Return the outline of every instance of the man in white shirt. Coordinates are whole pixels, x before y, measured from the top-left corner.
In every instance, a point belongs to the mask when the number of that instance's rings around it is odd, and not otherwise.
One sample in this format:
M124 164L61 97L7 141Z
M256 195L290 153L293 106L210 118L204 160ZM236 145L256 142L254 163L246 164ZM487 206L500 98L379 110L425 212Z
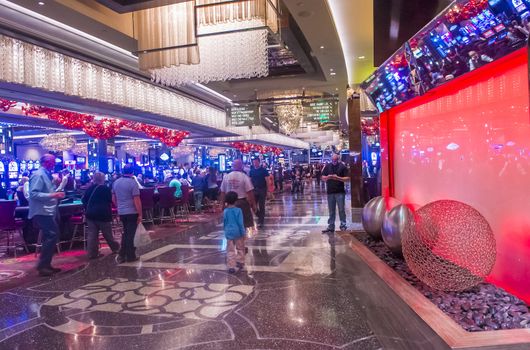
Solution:
M253 192L254 188L250 179L243 171L243 165L242 160L238 159L233 162L232 167L233 171L224 177L221 186L220 201L224 207L224 198L225 194L232 191L238 193L238 200L235 207L239 207L243 211L244 226L247 228L254 226L253 213L256 209L255 201Z

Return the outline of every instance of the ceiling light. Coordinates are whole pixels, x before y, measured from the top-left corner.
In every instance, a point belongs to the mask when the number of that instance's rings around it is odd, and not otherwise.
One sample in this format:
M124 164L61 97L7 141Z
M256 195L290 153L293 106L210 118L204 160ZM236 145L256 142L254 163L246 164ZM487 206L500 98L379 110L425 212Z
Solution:
M325 47L324 46L320 46L320 49L324 49Z
M335 72L331 72L330 74L331 76L335 76L337 74Z
M330 68L330 71L333 72L335 70L332 68Z
M38 5L42 6L46 4L45 3L41 1L40 2L39 0Z
M358 58L359 60L363 60L367 57L363 56L359 56Z

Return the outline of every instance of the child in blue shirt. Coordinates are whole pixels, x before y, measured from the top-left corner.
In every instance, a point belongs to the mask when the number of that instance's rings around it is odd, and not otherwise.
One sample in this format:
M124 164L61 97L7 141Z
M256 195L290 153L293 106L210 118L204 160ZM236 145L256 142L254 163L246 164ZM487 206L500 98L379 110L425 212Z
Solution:
M228 192L225 197L225 201L227 205L223 212L224 230L225 236L227 240L227 264L229 273L236 273L236 266L239 271L244 268L245 256L245 233L246 233L243 221L243 214L241 209L236 207L235 204L239 198L236 192Z

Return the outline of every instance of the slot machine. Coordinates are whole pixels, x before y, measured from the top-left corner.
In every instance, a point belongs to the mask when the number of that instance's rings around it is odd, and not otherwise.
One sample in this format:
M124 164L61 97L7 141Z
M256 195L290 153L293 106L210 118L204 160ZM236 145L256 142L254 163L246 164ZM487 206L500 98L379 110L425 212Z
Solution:
M218 167L220 172L226 172L227 170L227 158L226 154L219 154L218 157Z
M7 186L6 179L6 171L4 162L0 161L0 186L4 188L8 187Z
M19 178L23 176L22 175L28 171L27 162L24 160L20 162L20 174Z
M16 187L18 186L19 172L19 165L17 161L13 160L10 160L8 164L8 173L9 187L11 188Z
M38 160L34 162L34 170L36 170L40 168L40 161Z

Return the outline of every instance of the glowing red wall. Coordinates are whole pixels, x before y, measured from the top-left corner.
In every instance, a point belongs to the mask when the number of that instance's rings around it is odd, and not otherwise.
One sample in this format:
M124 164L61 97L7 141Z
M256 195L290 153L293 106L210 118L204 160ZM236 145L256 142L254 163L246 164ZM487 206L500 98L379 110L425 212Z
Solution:
M388 180L388 191L404 202L423 205L439 199L453 199L469 204L481 212L491 225L497 239L497 262L489 280L530 302L530 128L527 50L521 50L433 90L426 95L412 100L389 111L381 119L388 122L383 127L383 140L388 143L389 166L384 173Z

